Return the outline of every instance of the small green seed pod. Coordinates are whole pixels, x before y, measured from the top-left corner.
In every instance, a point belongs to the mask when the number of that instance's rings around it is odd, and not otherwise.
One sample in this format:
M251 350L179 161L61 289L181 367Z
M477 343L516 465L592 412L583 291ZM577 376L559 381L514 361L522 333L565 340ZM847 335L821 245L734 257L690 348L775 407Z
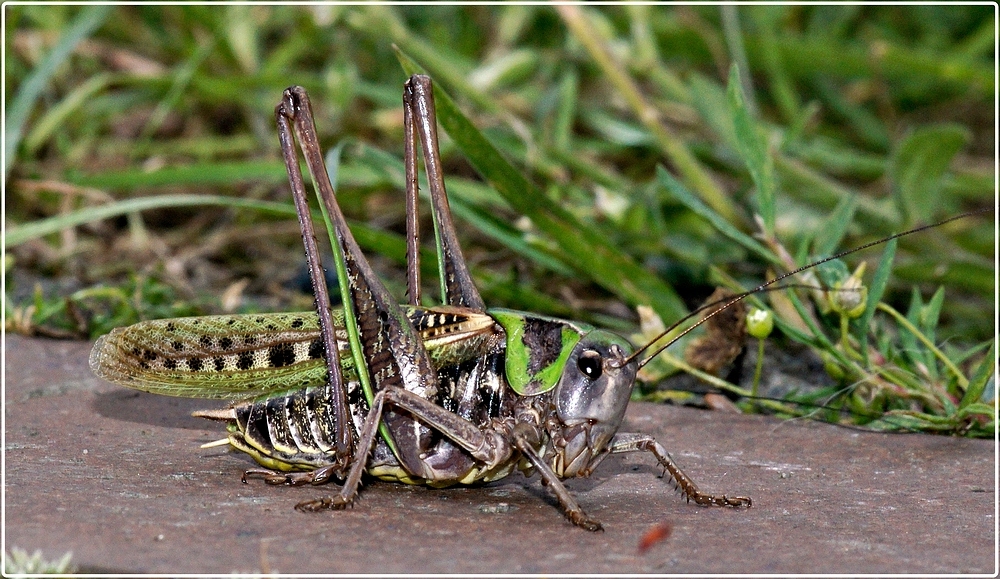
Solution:
M828 293L831 309L841 315L851 318L858 318L864 313L867 303L867 288L864 284L862 278L866 265L863 261L851 276L839 283Z
M771 311L752 308L746 319L747 330L750 335L759 339L764 339L768 337L773 330L774 324L774 317Z

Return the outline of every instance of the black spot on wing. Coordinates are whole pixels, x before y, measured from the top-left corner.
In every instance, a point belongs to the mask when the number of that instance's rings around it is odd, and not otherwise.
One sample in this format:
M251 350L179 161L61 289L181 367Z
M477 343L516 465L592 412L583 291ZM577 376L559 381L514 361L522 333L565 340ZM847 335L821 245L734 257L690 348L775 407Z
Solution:
M308 353L310 359L323 359L325 356L323 340L320 338L316 338L310 342Z
M293 364L295 360L294 349L291 343L280 343L270 347L268 351L269 360L271 367L283 367Z
M253 365L253 353L249 351L246 351L239 354L237 361L237 368L241 370L246 370L250 369Z

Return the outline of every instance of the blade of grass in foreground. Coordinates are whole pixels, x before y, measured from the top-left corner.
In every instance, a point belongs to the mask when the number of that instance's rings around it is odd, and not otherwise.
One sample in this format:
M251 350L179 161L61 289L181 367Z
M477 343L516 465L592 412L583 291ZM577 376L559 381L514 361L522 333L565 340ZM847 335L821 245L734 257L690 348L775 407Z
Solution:
M4 236L4 244L9 248L18 244L85 223L105 219L143 210L176 207L212 205L251 209L279 214L295 215L295 208L289 203L280 203L213 195L178 194L141 198L133 198L98 206L84 208L73 212L44 219L7 230Z

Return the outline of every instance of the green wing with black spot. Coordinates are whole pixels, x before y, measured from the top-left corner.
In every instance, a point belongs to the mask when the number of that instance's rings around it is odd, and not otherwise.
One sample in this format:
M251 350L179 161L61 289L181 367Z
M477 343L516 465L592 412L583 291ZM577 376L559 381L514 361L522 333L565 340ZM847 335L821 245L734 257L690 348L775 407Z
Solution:
M317 317L314 312L209 316L147 321L114 330L97 340L90 357L90 367L97 376L127 387L152 393L183 397L221 399L241 399L271 392L321 385L326 382L326 370ZM346 354L346 335L343 331L343 313L335 310L334 321L341 350L345 373L354 375L352 357Z
M326 369L317 315L313 312L207 316L146 321L115 330L98 339L90 355L90 367L97 376L127 387L152 393L182 397L236 400L326 384ZM435 368L457 364L482 353L494 331L494 320L489 316L467 309L445 307L427 308L403 305L402 310L414 326ZM333 319L344 379L357 380L341 309L333 310Z

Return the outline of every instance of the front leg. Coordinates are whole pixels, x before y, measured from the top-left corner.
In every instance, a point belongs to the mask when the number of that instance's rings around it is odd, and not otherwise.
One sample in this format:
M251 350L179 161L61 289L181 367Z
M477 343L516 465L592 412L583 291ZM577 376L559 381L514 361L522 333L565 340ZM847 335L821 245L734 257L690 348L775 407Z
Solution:
M750 497L719 495L715 495L704 493L698 489L697 485L679 468L662 445L657 442L650 436L642 434L621 433L615 435L610 445L610 453L619 453L643 451L649 451L656 457L659 463L671 476L687 500L692 501L701 506L752 507L752 501Z
M590 531L603 531L603 527L600 522L588 516L562 483L558 477L534 449L538 446L539 436L538 429L528 424L520 423L514 426L513 437L515 446L537 471L544 482L553 492L569 519L576 525Z

